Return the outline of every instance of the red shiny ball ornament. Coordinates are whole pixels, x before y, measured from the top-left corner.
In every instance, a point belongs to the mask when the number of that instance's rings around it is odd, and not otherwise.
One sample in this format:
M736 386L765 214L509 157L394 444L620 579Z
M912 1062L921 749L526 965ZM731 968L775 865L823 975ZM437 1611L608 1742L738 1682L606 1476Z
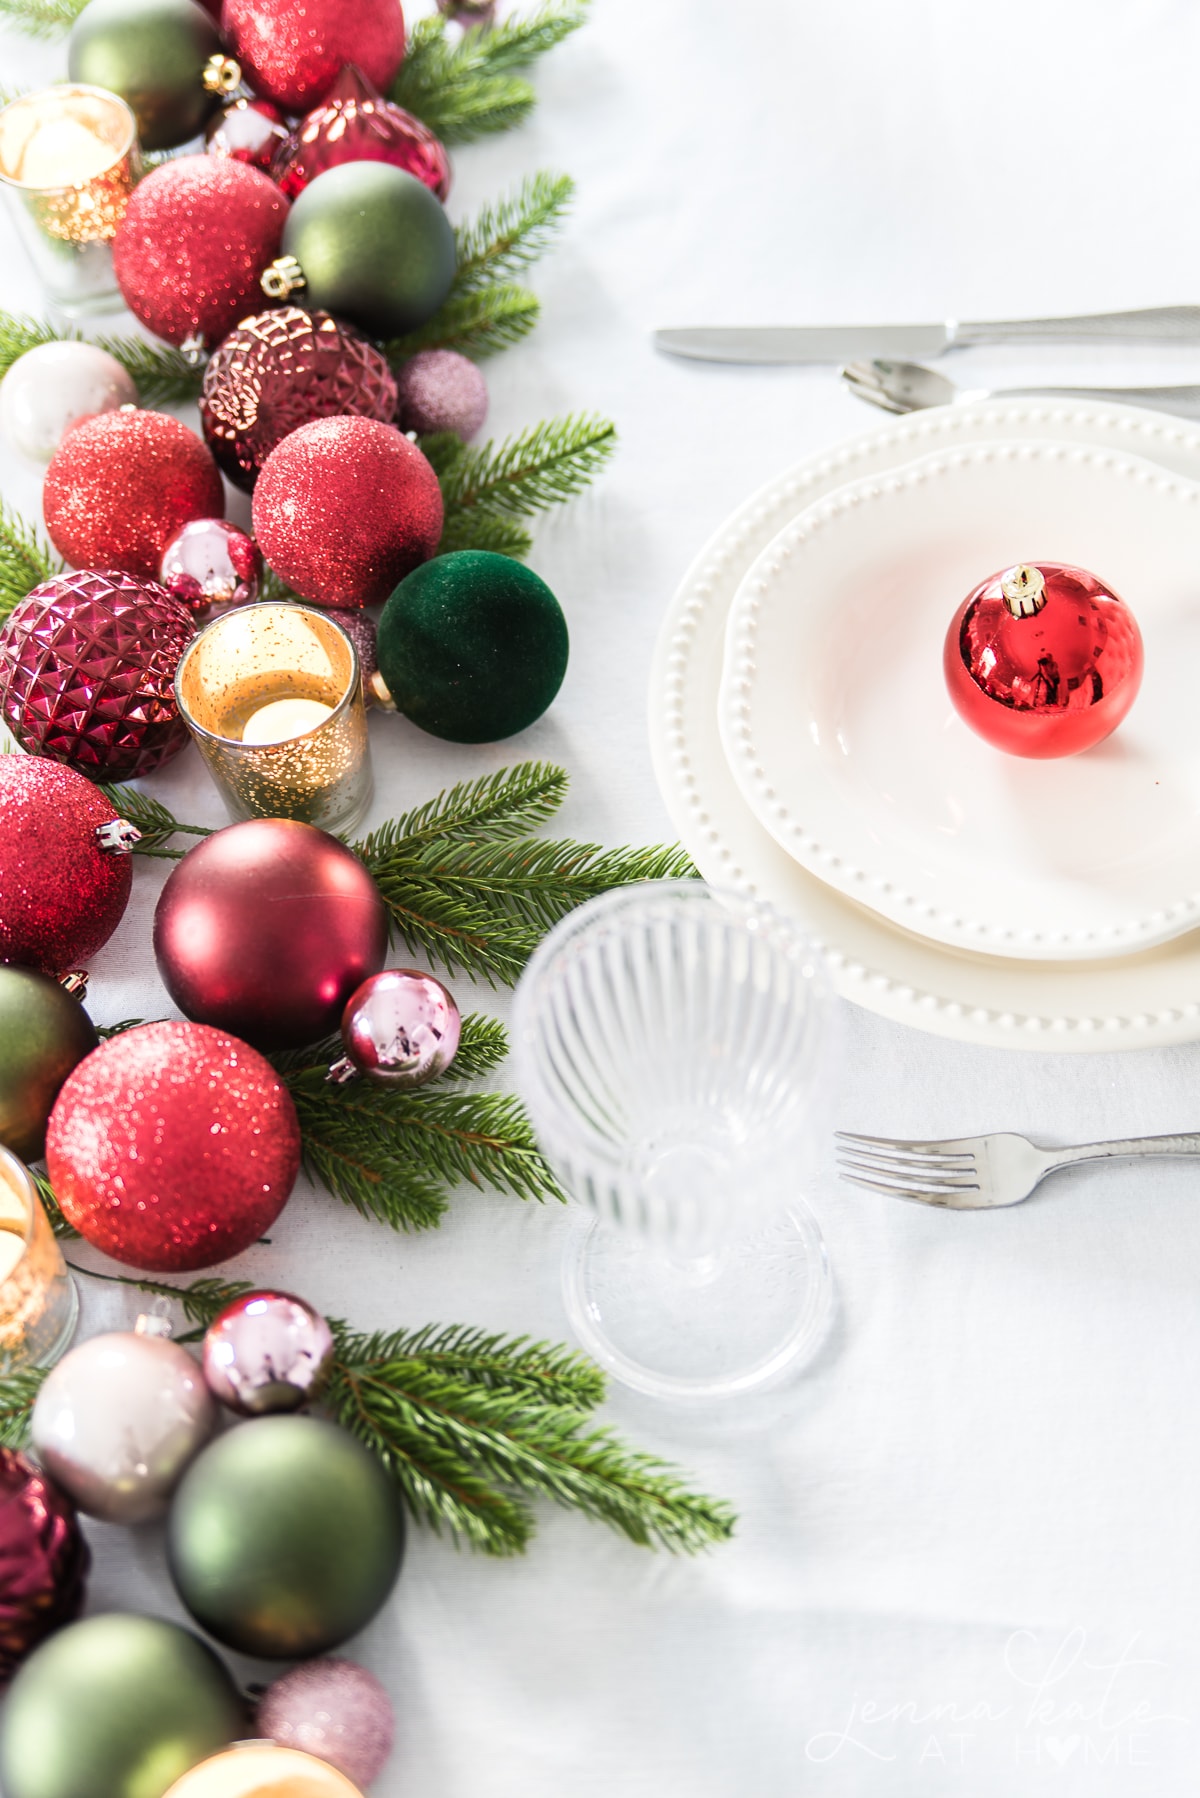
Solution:
M253 98L240 98L227 105L210 123L205 132L207 153L244 163L269 175L276 156L291 139L288 127L280 111L270 101Z
M416 969L389 969L368 979L348 1000L340 1025L346 1060L337 1064L337 1078L345 1080L356 1071L377 1084L412 1090L444 1074L457 1054L461 1030L460 1010L448 989L432 975Z
M300 1128L288 1089L262 1055L229 1035L196 1023L166 1020L134 1028L104 1042L66 1079L49 1120L46 1157L49 1177L64 1214L91 1244L126 1265L154 1271L180 1272L212 1266L247 1249L272 1225L289 1197L300 1167Z
M225 0L221 16L222 30L252 89L291 113L305 113L326 97L345 63L355 62L378 89L386 89L402 63L405 49L405 24L399 0L307 0L300 6L293 0Z
M212 355L205 374L200 409L204 434L221 469L234 484L250 492L268 455L289 433L321 417L364 416L384 423L394 418L398 386L384 355L347 326L334 320L328 313L286 306L245 318Z
M137 185L113 242L114 271L126 304L150 331L174 344L217 344L243 316L262 306L260 275L278 254L289 205L273 182L258 169L224 156L192 155L165 161Z
M1065 564L1045 562L1018 565L989 577L968 596L951 623L944 645L944 672L951 699L963 720L989 743L1012 754L1035 758L1057 758L1087 749L1112 733L1136 699L1143 672L1143 644L1135 617L1123 601L1091 573Z
M0 961L35 968L51 974L84 966L111 937L125 912L133 884L130 855L103 852L96 831L118 819L110 803L89 780L56 762L32 756L11 754L0 756Z
M43 512L49 537L67 562L81 569L117 569L141 579L155 580L164 548L190 519L224 515L225 501L219 471L200 438L177 419L160 412L131 409L100 414L83 421L67 434L48 466L43 492Z
M282 191L291 201L317 176L342 162L377 161L392 164L424 182L443 202L448 196L451 178L450 162L443 146L429 128L403 108L385 99L355 66L342 69L322 104L306 115L276 154L271 172Z
M383 602L404 575L435 554L442 531L443 503L436 473L419 449L394 427L366 418L327 418L302 427L283 440L265 461L253 497L253 529L270 567L302 596L321 606L354 608Z
M13 1450L0 1448L0 1685L8 1682L19 1663L50 1633L80 1615L91 1557L72 1503L32 1462Z
M192 520L166 548L159 571L160 583L197 618L203 618L214 605L237 606L251 603L257 598L263 570L262 556L253 539L224 519Z
M150 772L178 753L188 742L187 728L178 714L173 682L178 661L196 631L188 610L157 584L114 572L79 572L58 576L34 590L14 609L0 635L0 715L22 746L32 754L51 758L95 779L122 780Z
M154 919L154 948L161 976L176 1005L189 1017L224 1028L265 1049L300 1047L336 1030L346 1001L363 981L382 967L388 942L388 915L377 886L360 860L337 839L306 823L264 818L232 825L205 839L182 859L162 889Z

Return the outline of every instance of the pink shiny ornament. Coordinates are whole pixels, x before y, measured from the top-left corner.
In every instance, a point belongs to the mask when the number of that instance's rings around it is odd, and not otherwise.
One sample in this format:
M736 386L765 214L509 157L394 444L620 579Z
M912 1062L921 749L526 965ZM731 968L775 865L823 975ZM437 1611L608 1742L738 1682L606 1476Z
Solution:
M294 1411L317 1397L328 1376L333 1356L333 1336L327 1320L305 1301L289 1293L267 1290L246 1293L221 1310L206 1332L203 1345L203 1371L208 1389L222 1404L245 1416Z
M420 433L452 432L466 442L478 432L487 417L489 395L484 377L478 366L459 353L445 348L420 351L403 366L397 377L398 398L397 419L402 429Z
M276 155L270 173L288 199L293 199L318 175L339 164L354 161L377 161L391 164L418 178L444 202L450 189L451 171L446 151L434 134L415 116L383 97L355 65L347 64L320 105L305 116Z
M259 1703L255 1725L260 1735L282 1746L304 1751L336 1767L358 1786L367 1787L379 1776L392 1750L395 1730L394 1712L385 1689L369 1672L351 1661L332 1657L303 1663L272 1683Z
M289 140L289 129L282 113L270 101L257 98L240 98L225 106L209 125L205 135L208 154L243 162L269 175L274 158Z
M1067 565L1042 561L1003 570L979 584L956 613L945 638L944 669L949 694L961 718L989 743L1010 753L1033 758L1055 758L1080 752L1103 740L1120 724L1135 700L1143 673L1143 644L1137 622L1127 605L1092 573Z
M159 572L160 583L198 619L204 617L213 605L236 606L251 603L257 598L263 570L263 558L252 538L224 519L191 520L166 548Z
M384 970L363 983L347 1002L342 1018L341 1032L346 1054L331 1068L329 1078L340 1083L360 1074L377 1083L405 1089L419 1087L447 1070L458 1051L461 1026L459 1008L447 988L432 975L413 969Z

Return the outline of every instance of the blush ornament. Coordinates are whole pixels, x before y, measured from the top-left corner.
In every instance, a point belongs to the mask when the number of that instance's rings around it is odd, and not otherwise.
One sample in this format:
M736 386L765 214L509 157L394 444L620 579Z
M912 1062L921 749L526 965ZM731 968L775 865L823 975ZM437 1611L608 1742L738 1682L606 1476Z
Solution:
M370 1786L383 1770L393 1746L396 1722L389 1697L377 1678L356 1663L337 1657L327 1657L295 1667L271 1684L259 1702L256 1724L260 1734L276 1743L306 1752L334 1766L360 1787Z
M465 442L477 434L486 419L489 399L486 381L476 364L454 350L433 349L419 352L404 365L398 376L398 421L403 431L414 430L420 434L450 431Z
M48 463L71 428L86 418L138 404L138 392L131 376L112 355L93 344L68 340L37 345L13 362L0 385L0 428L11 445L32 460Z
M413 969L389 969L368 979L350 998L343 1014L340 1030L346 1054L331 1067L327 1079L340 1085L360 1074L376 1084L409 1090L423 1085L445 1072L457 1054L461 1029L460 1010L448 989L432 975Z
M223 1405L244 1416L294 1411L318 1398L331 1370L334 1348L332 1332L326 1319L304 1300L286 1292L263 1290L243 1294L219 1313L204 1335L203 1370L209 1390Z
M166 548L159 571L160 583L199 620L205 617L213 606L240 606L257 600L263 569L262 557L254 540L229 522L220 518L192 520Z

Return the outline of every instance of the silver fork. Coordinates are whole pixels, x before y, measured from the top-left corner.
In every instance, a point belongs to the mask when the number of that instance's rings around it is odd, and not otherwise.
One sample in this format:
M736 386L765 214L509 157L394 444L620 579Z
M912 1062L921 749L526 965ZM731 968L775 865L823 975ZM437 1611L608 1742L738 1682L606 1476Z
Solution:
M1115 388L1054 386L1013 387L994 390L960 388L942 372L914 362L880 358L850 363L839 370L844 384L858 397L891 413L902 415L955 402L982 402L1001 397L1051 397L1093 399L1143 406L1191 418L1200 417L1200 386L1119 387Z
M1200 1134L1154 1136L1045 1149L1012 1132L937 1141L910 1141L836 1132L838 1171L851 1184L888 1195L945 1208L966 1210L1005 1207L1024 1201L1047 1175L1069 1165L1090 1161L1152 1157L1200 1157Z

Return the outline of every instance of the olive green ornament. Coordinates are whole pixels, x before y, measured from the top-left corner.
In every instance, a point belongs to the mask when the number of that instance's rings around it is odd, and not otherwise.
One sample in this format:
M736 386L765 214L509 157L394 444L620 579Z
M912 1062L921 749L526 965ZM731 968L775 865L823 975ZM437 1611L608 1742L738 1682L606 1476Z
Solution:
M404 1522L397 1490L376 1457L349 1433L332 1423L304 1416L270 1416L239 1425L212 1441L192 1464L176 1491L168 1523L168 1563L177 1591L192 1616L215 1638L235 1650L267 1659L300 1659L328 1652L366 1625L386 1601L399 1574L404 1549Z
M0 1142L26 1163L38 1159L44 1152L46 1125L59 1090L74 1067L100 1043L97 1033L80 1001L49 975L21 967L0 963Z
M107 89L123 98L135 114L140 142L145 150L171 149L197 136L241 76L237 64L225 57L215 20L194 0L90 0L73 24L68 43L68 70L71 80Z
M447 554L424 563L401 581L386 603L378 628L378 673L372 683L376 696L433 735L459 743L491 742L510 737L535 722L550 705L562 684L568 661L569 641L566 620L553 592L535 573L512 558L491 552L466 550Z
M339 164L316 177L294 201L284 228L280 259L262 275L263 290L275 300L296 294L306 308L327 310L384 339L417 328L435 313L448 294L457 267L454 232L438 199L422 181L387 163L362 161Z
M184 1772L246 1731L245 1709L230 1677L213 1652L187 1629L161 1619L120 1613L96 1616L66 1627L45 1641L23 1665L10 1688L0 1725L0 1787L7 1798L159 1798Z

